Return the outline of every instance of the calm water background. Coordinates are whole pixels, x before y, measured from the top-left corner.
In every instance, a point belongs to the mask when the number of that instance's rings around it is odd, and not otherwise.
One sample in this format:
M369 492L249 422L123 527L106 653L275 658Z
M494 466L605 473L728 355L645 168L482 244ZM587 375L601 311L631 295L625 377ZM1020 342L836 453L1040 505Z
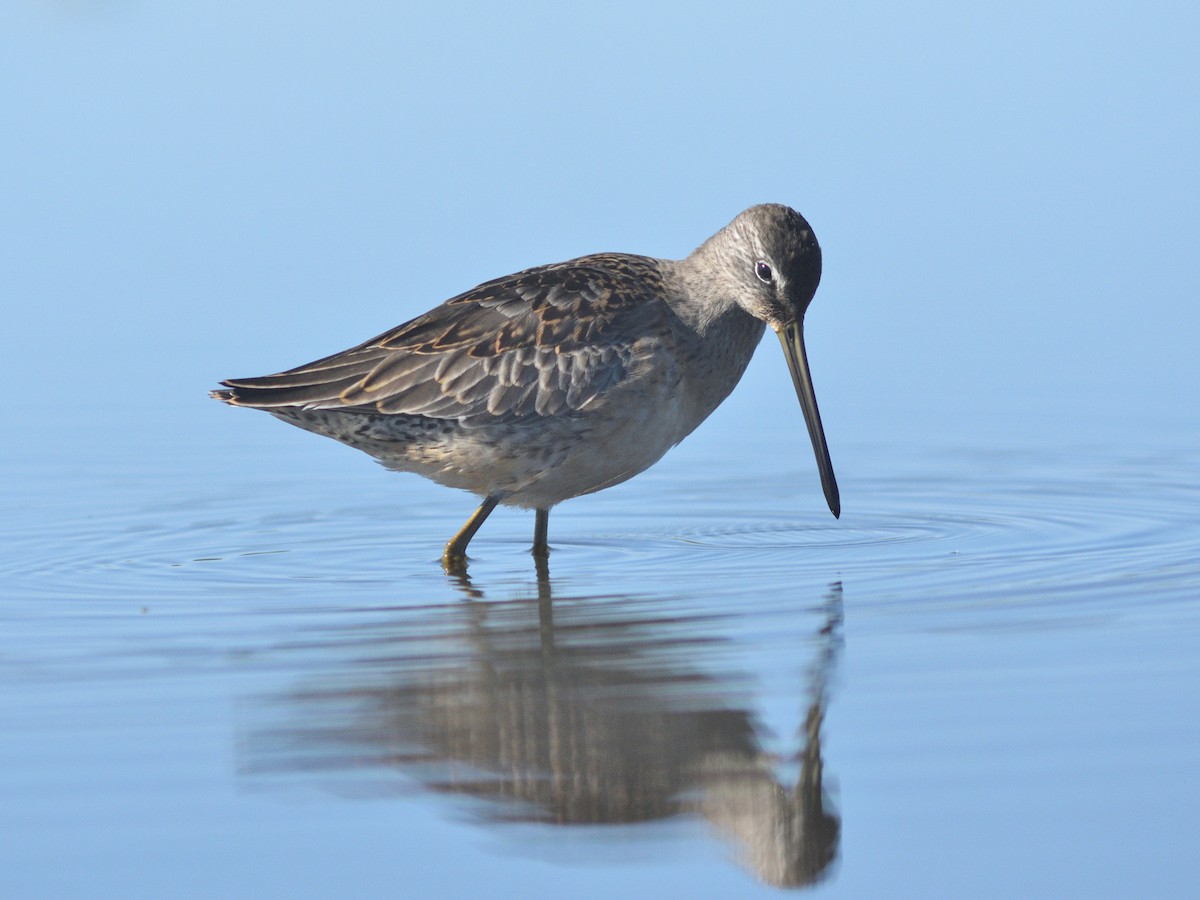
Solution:
M464 5L407 14L388 4L17 3L0 10L0 370L9 389L0 455L0 891L6 897L769 895L805 883L813 896L1188 897L1198 880L1200 641L1200 332L1197 9L1191 4L1008 4L1000 11L779 6L615 8L603 14L534 4L502 12ZM808 319L809 352L846 511L839 522L825 512L801 417L776 347L764 346L735 395L687 442L635 481L554 511L548 573L527 555L533 516L501 510L475 540L469 580L445 577L436 558L473 500L381 469L346 449L204 397L219 378L272 371L346 347L494 274L601 249L681 256L745 206L768 199L793 204L811 219L825 248L826 275Z

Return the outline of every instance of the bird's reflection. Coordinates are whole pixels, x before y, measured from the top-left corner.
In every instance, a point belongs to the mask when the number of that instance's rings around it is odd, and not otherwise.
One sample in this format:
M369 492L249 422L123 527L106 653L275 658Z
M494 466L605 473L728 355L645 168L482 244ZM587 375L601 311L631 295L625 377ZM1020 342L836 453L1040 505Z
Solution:
M806 682L797 684L798 705L807 708L795 756L786 759L763 750L752 709L754 682L727 667L731 658L716 615L679 617L667 603L615 597L552 599L551 582L543 566L532 597L492 601L462 573L455 577L465 601L414 612L389 637L373 625L369 639L358 638L354 672L290 696L305 725L285 728L255 742L259 770L318 760L322 766L397 766L431 790L474 796L487 820L575 824L638 823L684 814L701 815L738 848L738 856L762 881L779 886L802 886L820 879L836 855L841 822L824 789L821 732L829 675L840 647L841 587L835 584L822 601ZM796 783L781 784L776 767L797 768Z

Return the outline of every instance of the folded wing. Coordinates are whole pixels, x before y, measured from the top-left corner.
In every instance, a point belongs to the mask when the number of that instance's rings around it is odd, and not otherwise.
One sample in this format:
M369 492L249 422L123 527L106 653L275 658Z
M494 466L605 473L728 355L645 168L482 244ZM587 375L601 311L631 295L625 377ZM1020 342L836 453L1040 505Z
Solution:
M669 327L669 306L658 301L663 281L657 261L646 257L601 254L527 270L485 283L400 326L351 349L275 375L225 381L215 396L232 404L267 409L292 407L402 414L469 421L557 415L584 408L629 376L632 366Z

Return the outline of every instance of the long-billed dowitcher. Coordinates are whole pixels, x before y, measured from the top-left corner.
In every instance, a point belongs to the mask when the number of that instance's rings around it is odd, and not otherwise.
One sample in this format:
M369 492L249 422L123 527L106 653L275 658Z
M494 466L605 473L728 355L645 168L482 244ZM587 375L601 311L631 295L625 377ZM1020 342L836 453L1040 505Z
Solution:
M803 318L821 278L821 251L811 227L800 214L781 204L751 206L682 261L608 252L533 268L484 283L414 319L350 349L279 374L225 381L213 396L232 405L264 409L282 420L365 451L391 469L419 473L441 484L477 493L484 501L444 549L445 566L462 566L468 543L498 503L536 509L533 554L546 556L549 509L559 502L618 484L645 470L688 435L728 396L742 375L768 324L780 338L812 441L825 495L834 517L840 516L840 500L810 376L803 339Z

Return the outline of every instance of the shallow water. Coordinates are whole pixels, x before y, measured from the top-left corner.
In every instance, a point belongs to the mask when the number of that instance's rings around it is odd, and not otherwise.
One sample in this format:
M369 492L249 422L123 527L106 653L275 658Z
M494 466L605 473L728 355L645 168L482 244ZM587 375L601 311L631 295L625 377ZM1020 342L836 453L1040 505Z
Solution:
M283 892L290 896L637 895L672 889L700 896L746 896L801 886L838 896L1180 896L1200 871L1191 848L1200 796L1192 771L1200 741L1196 650L1200 627L1200 455L1193 449L928 450L905 457L882 446L839 448L846 514L836 522L822 509L810 465L783 436L766 436L750 466L732 437L713 433L627 485L554 511L548 571L538 571L527 552L533 516L501 509L474 541L468 577L446 577L436 563L441 543L469 511L471 498L371 467L347 450L265 426L246 447L212 446L66 467L28 456L11 460L14 505L0 553L0 694L4 896L251 896Z

